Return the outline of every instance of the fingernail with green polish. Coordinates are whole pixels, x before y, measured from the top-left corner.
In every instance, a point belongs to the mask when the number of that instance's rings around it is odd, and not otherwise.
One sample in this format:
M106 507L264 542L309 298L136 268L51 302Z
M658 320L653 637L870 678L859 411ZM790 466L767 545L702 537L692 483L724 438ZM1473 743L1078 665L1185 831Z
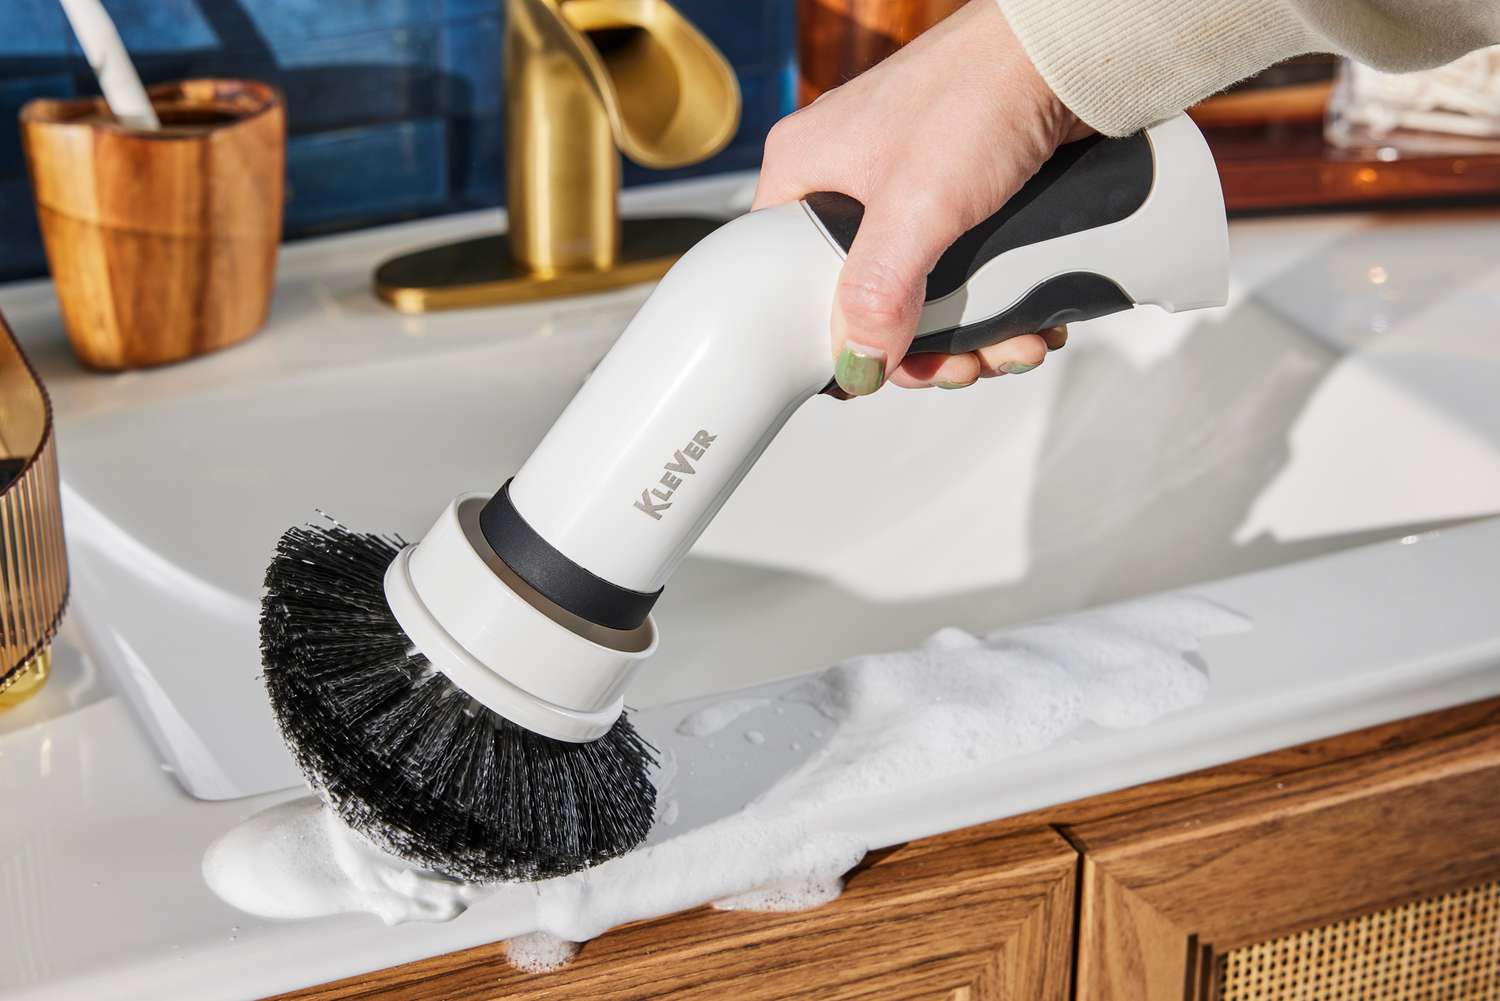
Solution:
M885 352L847 341L837 360L834 374L836 383L849 394L859 396L871 394L880 387L885 377Z
M1009 362L1003 362L1000 366L1001 371L1008 374L1022 374L1030 371L1036 368L1038 364L1033 364L1007 361Z
M954 390L966 388L970 384L939 380L934 383L938 388L946 390Z

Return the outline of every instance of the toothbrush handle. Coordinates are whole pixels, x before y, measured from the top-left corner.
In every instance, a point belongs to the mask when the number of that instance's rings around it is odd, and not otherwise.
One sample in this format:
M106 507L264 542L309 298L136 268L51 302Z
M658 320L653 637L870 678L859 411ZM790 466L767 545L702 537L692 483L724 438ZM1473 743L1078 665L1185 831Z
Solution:
M65 14L96 77L111 114L124 126L154 131L160 128L160 124L146 91L131 61L113 21L99 0L60 0Z
M1182 118L1120 140L1094 137L1061 147L1001 209L954 241L928 276L924 310L909 353L963 353L1060 324L1092 319L1150 301L1174 310L1222 301L1226 235L1221 195L1211 155L1197 130ZM846 255L862 222L863 205L847 195L824 192L806 196L807 209L838 249ZM1173 203L1142 213L1155 198L1164 167L1174 171ZM1182 251L1201 254L1197 264Z

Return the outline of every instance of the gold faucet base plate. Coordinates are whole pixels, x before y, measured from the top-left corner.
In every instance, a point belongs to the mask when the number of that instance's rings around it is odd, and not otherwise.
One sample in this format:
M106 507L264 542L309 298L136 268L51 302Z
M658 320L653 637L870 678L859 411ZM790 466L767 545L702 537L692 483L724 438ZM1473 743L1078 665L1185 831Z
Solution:
M24 664L12 675L6 687L0 690L0 709L4 709L18 704L28 699L42 688L50 674L51 666L51 647L48 646Z
M426 248L393 258L379 264L374 276L375 295L402 313L417 314L442 310L510 304L589 294L659 279L683 253L726 220L702 217L673 216L621 220L621 250L615 265L608 269L585 269L538 273L523 268L511 259L507 234L502 233Z

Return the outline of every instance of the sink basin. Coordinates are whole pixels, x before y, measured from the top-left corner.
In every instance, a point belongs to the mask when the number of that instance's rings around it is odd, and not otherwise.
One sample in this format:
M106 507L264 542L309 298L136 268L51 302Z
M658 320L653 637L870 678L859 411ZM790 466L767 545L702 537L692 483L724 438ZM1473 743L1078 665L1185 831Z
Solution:
M886 391L852 404L817 398L794 417L673 579L657 609L662 645L628 696L642 708L775 680L870 650L908 646L945 624L980 630L1282 563L1500 511L1500 396L1500 342L1492 334L1500 265L1489 252L1499 228L1493 216L1449 214L1390 222L1371 217L1238 223L1231 232L1235 276L1228 308L1173 317L1150 307L1076 326L1070 344L1039 370L958 393ZM281 530L325 512L353 527L419 537L448 499L463 491L492 489L515 470L644 298L644 288L547 304L410 317L390 312L367 292L371 266L392 251L494 227L489 213L288 246L270 327L246 345L181 366L110 377L83 373L66 353L44 288L5 301L56 399L79 628L97 658L119 677L183 785L198 798L232 798L295 785L299 779L274 730L260 685L254 620L263 564ZM731 177L635 193L629 209L733 213L746 200L747 179Z

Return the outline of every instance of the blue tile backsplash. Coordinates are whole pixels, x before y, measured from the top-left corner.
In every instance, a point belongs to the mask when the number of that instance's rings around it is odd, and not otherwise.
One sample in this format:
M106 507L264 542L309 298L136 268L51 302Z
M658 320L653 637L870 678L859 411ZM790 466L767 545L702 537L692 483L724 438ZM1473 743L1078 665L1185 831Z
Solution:
M501 46L502 0L104 0L148 83L194 76L245 76L273 83L286 95L288 114L286 237L290 238L457 210L502 204L504 195ZM97 88L56 0L0 0L0 281L44 274L45 263L15 122L20 107L34 97L97 93ZM678 8L720 47L737 71L745 100L741 128L729 147L707 163L662 173L624 164L626 185L756 166L769 125L792 108L795 98L795 0L676 0Z

